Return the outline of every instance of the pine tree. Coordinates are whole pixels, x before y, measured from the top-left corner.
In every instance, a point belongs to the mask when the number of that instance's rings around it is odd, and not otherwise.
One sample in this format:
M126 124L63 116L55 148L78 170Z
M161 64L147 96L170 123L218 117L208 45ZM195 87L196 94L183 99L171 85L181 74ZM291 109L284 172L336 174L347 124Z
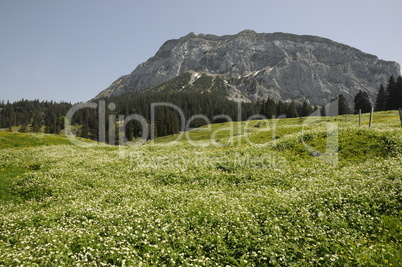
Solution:
M320 116L325 117L326 115L326 109L325 105L322 105L320 109Z
M56 123L55 130L55 134L60 134L61 132L61 127L59 123Z
M361 90L360 89L358 93L355 97L354 102L355 108L354 106L355 113L358 113L360 109L362 113L366 113L371 112L372 105L368 94L367 92Z
M302 107L300 115L301 113L301 117L305 117L309 116L312 112L312 109L310 105L305 101L304 100Z
M284 102L280 101L279 101L277 105L277 113L275 114L279 115L283 115L286 114L286 110L287 108Z
M299 116L298 113L297 109L297 105L295 101L292 101L289 106L287 110L286 116L289 118L295 118Z
M35 132L41 132L42 126L42 120L41 115L39 111L35 112L35 113L33 117L32 126L32 131Z
M398 76L397 80L396 81L396 108L402 108L402 76Z
M80 136L80 137L84 138L88 138L89 136L89 127L87 122L84 122L84 123L81 129Z
M375 106L375 110L378 111L385 111L387 108L388 103L388 99L387 92L382 83L378 92L376 101Z
M268 98L267 100L262 103L261 114L267 118L270 119L273 117L271 116L276 116L277 114L277 105L273 99Z
M133 121L130 121L126 123L125 134L127 141L132 141L134 137L133 133L134 129Z
M341 93L338 98L338 114L341 115L347 114L351 114L352 112L351 108L350 108L346 99Z
M388 96L387 109L388 110L392 110L397 109L398 103L398 99L397 94L398 96L396 84L395 80L393 76L391 76L389 80L388 84L386 88L386 92Z

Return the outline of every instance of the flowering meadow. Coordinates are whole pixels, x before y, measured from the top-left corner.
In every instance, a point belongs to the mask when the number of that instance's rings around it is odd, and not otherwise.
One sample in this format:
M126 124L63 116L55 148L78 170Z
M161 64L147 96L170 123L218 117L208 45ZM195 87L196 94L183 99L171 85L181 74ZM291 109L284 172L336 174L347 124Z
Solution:
M376 113L373 127L356 125L356 116L350 116L347 123L340 118L322 119L309 122L302 119L285 119L267 122L267 127L254 127L258 121L234 123L232 131L227 123L214 125L209 128L194 129L180 140L175 136L158 139L141 145L133 144L123 147L101 145L87 141L86 146L71 143L59 136L9 133L0 133L0 266L402 266L402 130L396 112ZM211 142L211 130L220 130L214 136Z

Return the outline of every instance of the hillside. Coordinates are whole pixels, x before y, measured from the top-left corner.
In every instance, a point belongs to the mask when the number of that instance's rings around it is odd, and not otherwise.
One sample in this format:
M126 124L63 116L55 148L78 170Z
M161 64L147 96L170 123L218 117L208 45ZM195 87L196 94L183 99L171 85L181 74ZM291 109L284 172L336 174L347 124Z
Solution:
M319 105L327 104L333 98L343 94L350 104L359 90L367 90L373 103L380 84L386 84L390 76L397 77L400 73L400 67L397 63L381 60L375 56L363 52L355 48L326 39L321 37L280 33L257 33L248 29L237 34L220 36L191 33L181 38L165 42L156 54L145 62L139 65L129 74L119 78L106 89L98 94L95 98L101 98L119 95L129 91L142 91L152 87L156 87L186 73L192 74L187 84L174 89L179 90L191 87L198 79L208 77L216 83L211 89L216 88L230 99L249 101L255 101L270 98L277 100L300 99L308 99L312 104Z
M358 127L358 116L349 116L347 124L344 117L305 119L286 119L215 124L192 130L176 141L178 135L160 138L141 146L115 147L93 143L91 147L76 146L47 135L0 133L0 178L2 193L0 209L0 265L9 266L91 265L102 266L285 266L401 266L402 188L402 133L397 111L375 113L373 128L367 128L368 114L364 114L363 126ZM44 140L34 145L29 145L34 138Z

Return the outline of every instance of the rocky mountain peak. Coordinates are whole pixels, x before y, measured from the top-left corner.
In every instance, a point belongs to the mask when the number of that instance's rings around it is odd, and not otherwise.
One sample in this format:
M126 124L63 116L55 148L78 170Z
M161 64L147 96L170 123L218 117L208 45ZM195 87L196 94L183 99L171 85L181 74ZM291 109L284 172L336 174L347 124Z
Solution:
M374 102L380 83L386 84L391 75L400 76L400 66L395 62L380 60L376 56L364 53L355 48L320 37L282 33L257 33L251 30L245 30L235 35L215 36L217 35L190 33L183 37L165 42L156 54L147 61L141 64L130 74L121 77L105 90L100 93L97 98L118 95L130 90L141 91L157 86L187 72L203 73L219 77L226 85L228 98L235 99L256 100L270 98L286 100L291 99L309 99L312 104L325 104L342 93L351 103L356 93L360 90L366 90Z
M237 36L238 37L249 39L255 38L257 35L258 34L254 31L249 29L245 29L247 30L244 30L238 33Z

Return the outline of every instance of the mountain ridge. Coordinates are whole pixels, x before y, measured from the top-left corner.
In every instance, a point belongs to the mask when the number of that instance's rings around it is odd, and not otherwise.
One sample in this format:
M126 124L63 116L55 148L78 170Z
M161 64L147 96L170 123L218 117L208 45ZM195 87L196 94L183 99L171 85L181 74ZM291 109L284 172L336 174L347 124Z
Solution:
M237 34L218 36L210 34L197 34L192 32L178 39L172 39L165 42L153 57L140 64L129 74L121 76L106 89L98 94L94 99L116 95L129 91L142 91L159 85L187 72L202 73L216 77L217 75L228 85L227 98L232 99L242 99L246 101L252 101L264 99L269 97L277 100L298 99L308 99L314 104L325 104L340 94L344 94L348 101L352 102L354 95L360 90L366 90L374 103L376 93L381 83L385 84L391 75L398 76L400 72L400 66L396 62L381 60L376 56L363 52L356 48L321 37L309 35L298 35L286 33L257 33L251 30L245 30Z

